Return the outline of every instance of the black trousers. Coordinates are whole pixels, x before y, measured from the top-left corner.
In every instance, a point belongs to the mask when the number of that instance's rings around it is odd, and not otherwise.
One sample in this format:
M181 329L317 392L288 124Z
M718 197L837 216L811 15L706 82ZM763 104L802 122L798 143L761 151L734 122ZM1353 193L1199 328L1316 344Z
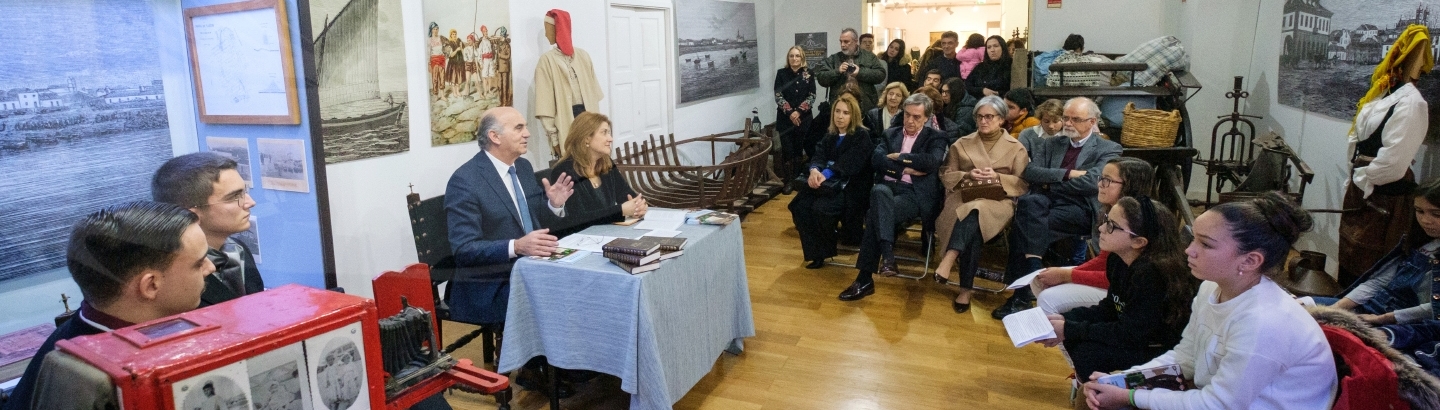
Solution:
M859 255L855 264L860 271L873 273L877 271L882 251L891 248L895 242L895 232L914 219L920 217L925 209L919 201L920 197L913 186L907 183L886 181L874 185L870 192L870 206L867 212Z
M1012 220L1008 246L1009 250L1005 280L1012 281L1030 273L1026 255L1043 255L1053 242L1065 238L1085 236L1091 233L1097 217L1087 198L1082 198L1036 189L1017 198L1014 216Z
M805 260L814 261L836 256L837 233L836 228L845 210L846 200L845 194L841 193L830 196L821 196L808 187L799 190L788 206L792 216L792 220L799 234Z
M844 243L857 244L862 242L866 217L870 204L870 194L873 184L868 178L852 178L845 192L845 210L841 220L841 226L839 230L839 236Z
M1170 348L1124 348L1089 340L1082 340L1066 339L1063 344L1075 367L1077 379L1083 382L1089 381L1089 376L1094 372L1108 373L1118 370L1123 370L1147 362L1155 357L1165 353Z
M946 250L955 250L959 252L957 263L960 272L959 285L964 288L973 288L973 281L977 271L980 257L980 251L984 241L980 228L978 210L972 210L965 218L955 221Z

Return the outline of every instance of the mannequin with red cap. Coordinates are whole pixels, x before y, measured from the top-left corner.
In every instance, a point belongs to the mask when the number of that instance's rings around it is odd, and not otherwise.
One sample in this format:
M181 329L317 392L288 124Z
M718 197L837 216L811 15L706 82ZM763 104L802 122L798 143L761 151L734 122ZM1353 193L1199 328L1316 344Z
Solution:
M590 57L584 50L573 47L571 39L571 21L568 11L553 9L546 13L545 21L546 37L556 47L542 54L536 68L534 84L536 90L534 115L541 122L552 150L553 158L562 157L561 143L575 117L581 112L590 111L598 112L603 93L598 83Z

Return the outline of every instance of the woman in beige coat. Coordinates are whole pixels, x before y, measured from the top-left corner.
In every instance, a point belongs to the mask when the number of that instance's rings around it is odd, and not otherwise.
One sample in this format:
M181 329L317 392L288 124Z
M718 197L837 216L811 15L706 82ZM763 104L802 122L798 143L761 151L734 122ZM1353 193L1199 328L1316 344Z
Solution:
M978 131L961 138L949 147L946 162L940 170L940 179L946 193L944 206L936 222L938 244L948 244L936 271L936 281L946 281L958 258L960 262L960 289L951 306L958 313L968 312L974 276L978 267L980 247L999 233L1008 225L1014 213L1014 198L1026 193L1027 184L1019 177L1029 161L1029 155L1023 145L1004 130L1008 106L998 96L986 96L975 105L974 114ZM960 186L967 181L978 182L998 181L1004 191L1004 199L964 198Z

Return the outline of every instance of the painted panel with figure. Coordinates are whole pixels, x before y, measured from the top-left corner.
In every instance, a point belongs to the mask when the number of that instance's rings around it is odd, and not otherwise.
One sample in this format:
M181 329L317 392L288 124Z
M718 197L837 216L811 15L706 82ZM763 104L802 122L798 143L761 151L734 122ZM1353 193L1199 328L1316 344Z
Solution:
M1357 114L1357 103L1370 87L1370 79L1376 67L1406 27L1414 23L1428 26L1432 39L1440 34L1440 0L1379 0L1367 1L1315 0L1287 0L1280 17L1282 41L1279 60L1278 101L1284 105L1349 122ZM1415 84L1426 101L1440 101L1440 76L1433 72L1423 76ZM1440 128L1440 107L1431 105L1428 135L1436 135ZM1432 50L1438 46L1432 42Z
M680 103L687 103L739 92L759 87L759 61L755 11L755 4L710 0L679 0L676 5L679 68L681 87Z
M508 0L432 0L424 2L424 20L427 26L424 46L427 56L428 88L431 110L431 139L433 147L475 141L474 135L482 115L491 108L513 105Z
M0 66L0 176L0 256L0 281L64 269L69 230L78 219L105 206L136 200L150 200L149 178L158 166L173 155L152 5L147 2L124 0L56 0L52 1L0 1L0 44L4 44ZM57 23L63 28L63 36L57 37Z
M391 0L312 0L309 2L318 86L322 136L326 164L332 164L409 151L410 141L408 130L408 95L406 90L403 33L400 2Z

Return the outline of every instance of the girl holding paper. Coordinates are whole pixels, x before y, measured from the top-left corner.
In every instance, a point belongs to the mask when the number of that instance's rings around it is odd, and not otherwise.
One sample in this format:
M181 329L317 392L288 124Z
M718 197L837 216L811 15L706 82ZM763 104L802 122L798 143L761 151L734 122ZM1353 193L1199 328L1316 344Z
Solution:
M1280 273L1283 259L1300 235L1312 227L1310 214L1276 192L1268 192L1252 200L1217 205L1195 219L1194 239L1186 251L1192 274L1203 281L1192 303L1190 319L1176 348L1130 370L1140 370L1178 363L1186 380L1197 388L1185 391L1155 390L1130 390L1091 381L1084 386L1087 403L1092 409L1116 409L1130 406L1149 409L1328 409L1337 390L1336 368L1331 349L1318 324L1291 295L1269 278ZM1091 380L1104 375L1092 373Z
M1050 347L1063 344L1079 378L1084 382L1091 373L1120 370L1142 363L1171 349L1179 340L1190 315L1189 301L1194 298L1199 283L1184 266L1183 242L1174 215L1164 205L1143 196L1121 198L1110 209L1099 228L1099 242L1101 249L1109 252L1106 262L1106 275L1110 284L1107 294L1097 305L1074 308L1063 314L1051 314L1049 318L1057 337L1041 342Z

